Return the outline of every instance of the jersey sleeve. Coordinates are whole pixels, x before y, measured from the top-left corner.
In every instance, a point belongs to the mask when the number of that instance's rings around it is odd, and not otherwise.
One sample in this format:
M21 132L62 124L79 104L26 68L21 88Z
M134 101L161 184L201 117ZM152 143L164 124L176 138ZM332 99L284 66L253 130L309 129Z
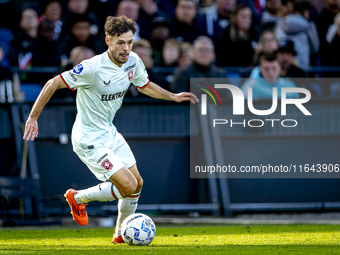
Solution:
M79 65L75 66L72 70L66 71L60 74L60 76L68 88L72 90L75 90L79 88L88 88L92 85L94 76L93 73L93 69L90 63L86 61L82 61Z
M145 67L144 64L140 58L138 57L136 61L137 61L136 64L135 74L131 82L137 87L139 88L143 88L149 84L149 78Z

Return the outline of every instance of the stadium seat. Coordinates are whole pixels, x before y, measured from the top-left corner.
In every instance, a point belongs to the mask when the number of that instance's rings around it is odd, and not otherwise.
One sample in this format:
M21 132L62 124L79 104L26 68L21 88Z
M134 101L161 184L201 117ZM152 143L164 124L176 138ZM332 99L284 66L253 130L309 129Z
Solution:
M11 41L13 37L13 32L9 29L4 28L0 28L0 40L1 42L9 44Z
M240 87L242 84L242 77L240 73L236 72L227 72L227 78L229 78L230 82L234 85L238 87Z
M43 86L39 84L33 83L22 83L21 85L21 89L24 93L25 97L25 102L35 102Z
M34 179L24 179L13 177L0 177L0 201L2 202L1 206L3 218L3 222L4 226L27 225L61 225L61 221L57 220L51 221L41 221L40 203L44 202L39 199L40 194L39 187L39 181ZM17 207L16 203L20 204L19 205L19 210L20 218L29 218L24 220L22 219L18 220L13 217L10 212L11 207ZM23 202L32 204L26 212L23 207L22 209ZM62 199L58 197L52 199L44 200L47 201L54 201L60 199Z
M10 47L10 43L13 37L13 32L9 29L4 28L0 28L0 43L2 46L5 54L5 58L1 61L1 65L2 65L7 68L10 66L9 60L7 57L7 55L9 51Z

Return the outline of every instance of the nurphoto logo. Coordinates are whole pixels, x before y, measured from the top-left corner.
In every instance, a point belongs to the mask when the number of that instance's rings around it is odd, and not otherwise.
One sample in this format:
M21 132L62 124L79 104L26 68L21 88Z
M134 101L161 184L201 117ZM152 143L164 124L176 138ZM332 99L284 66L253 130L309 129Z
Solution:
M311 92L304 88L288 87L281 88L281 116L287 116L287 105L294 105L306 116L313 116L304 105L311 100ZM213 89L213 87L204 83L198 82L210 89L215 95L219 101L222 107L222 102L218 92L214 89L226 89L231 92L233 103L233 115L245 115L245 97L241 89L235 85L227 84L215 84ZM247 103L249 111L254 115L265 116L272 114L276 111L278 104L278 88L273 87L272 98L272 106L268 109L262 110L254 108L252 88L250 86L248 89ZM274 127L274 121L280 121L283 127L295 127L299 123L294 119L286 119L281 121L280 119L267 119L263 120L259 119L252 119L247 122L249 127L262 127L266 121L271 122L271 126ZM211 92L204 88L199 88L207 93L201 95L201 115L207 115L207 95L208 94L214 102L215 106L217 106L216 100ZM230 123L231 127L236 124L240 124L246 127L246 119L242 122L233 122L233 120L221 119L213 119L213 128L217 125L224 125ZM304 95L304 97L296 98L287 98L287 93L299 93ZM285 124L287 121L295 123L292 125ZM253 124L257 122L257 125Z

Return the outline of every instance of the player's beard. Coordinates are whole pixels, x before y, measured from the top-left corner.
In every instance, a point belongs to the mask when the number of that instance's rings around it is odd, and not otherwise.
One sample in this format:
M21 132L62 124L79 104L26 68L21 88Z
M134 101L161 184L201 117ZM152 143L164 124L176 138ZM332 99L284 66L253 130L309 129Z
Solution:
M110 53L111 56L117 63L122 64L126 63L129 57L129 53L125 53L127 56L128 57L124 60L119 59L121 53L118 53L114 51L111 51L111 55Z

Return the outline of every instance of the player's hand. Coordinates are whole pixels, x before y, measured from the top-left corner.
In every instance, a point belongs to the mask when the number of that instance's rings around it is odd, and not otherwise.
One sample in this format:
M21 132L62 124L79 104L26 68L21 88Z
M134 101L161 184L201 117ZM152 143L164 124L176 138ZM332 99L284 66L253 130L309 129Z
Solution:
M188 92L184 92L176 94L175 95L175 101L179 103L185 101L189 101L189 100L194 104L199 102L198 98L192 93Z
M25 140L29 141L31 137L32 142L38 135L38 126L37 119L29 117L27 121L26 120L25 131L23 138L23 139L27 139Z

